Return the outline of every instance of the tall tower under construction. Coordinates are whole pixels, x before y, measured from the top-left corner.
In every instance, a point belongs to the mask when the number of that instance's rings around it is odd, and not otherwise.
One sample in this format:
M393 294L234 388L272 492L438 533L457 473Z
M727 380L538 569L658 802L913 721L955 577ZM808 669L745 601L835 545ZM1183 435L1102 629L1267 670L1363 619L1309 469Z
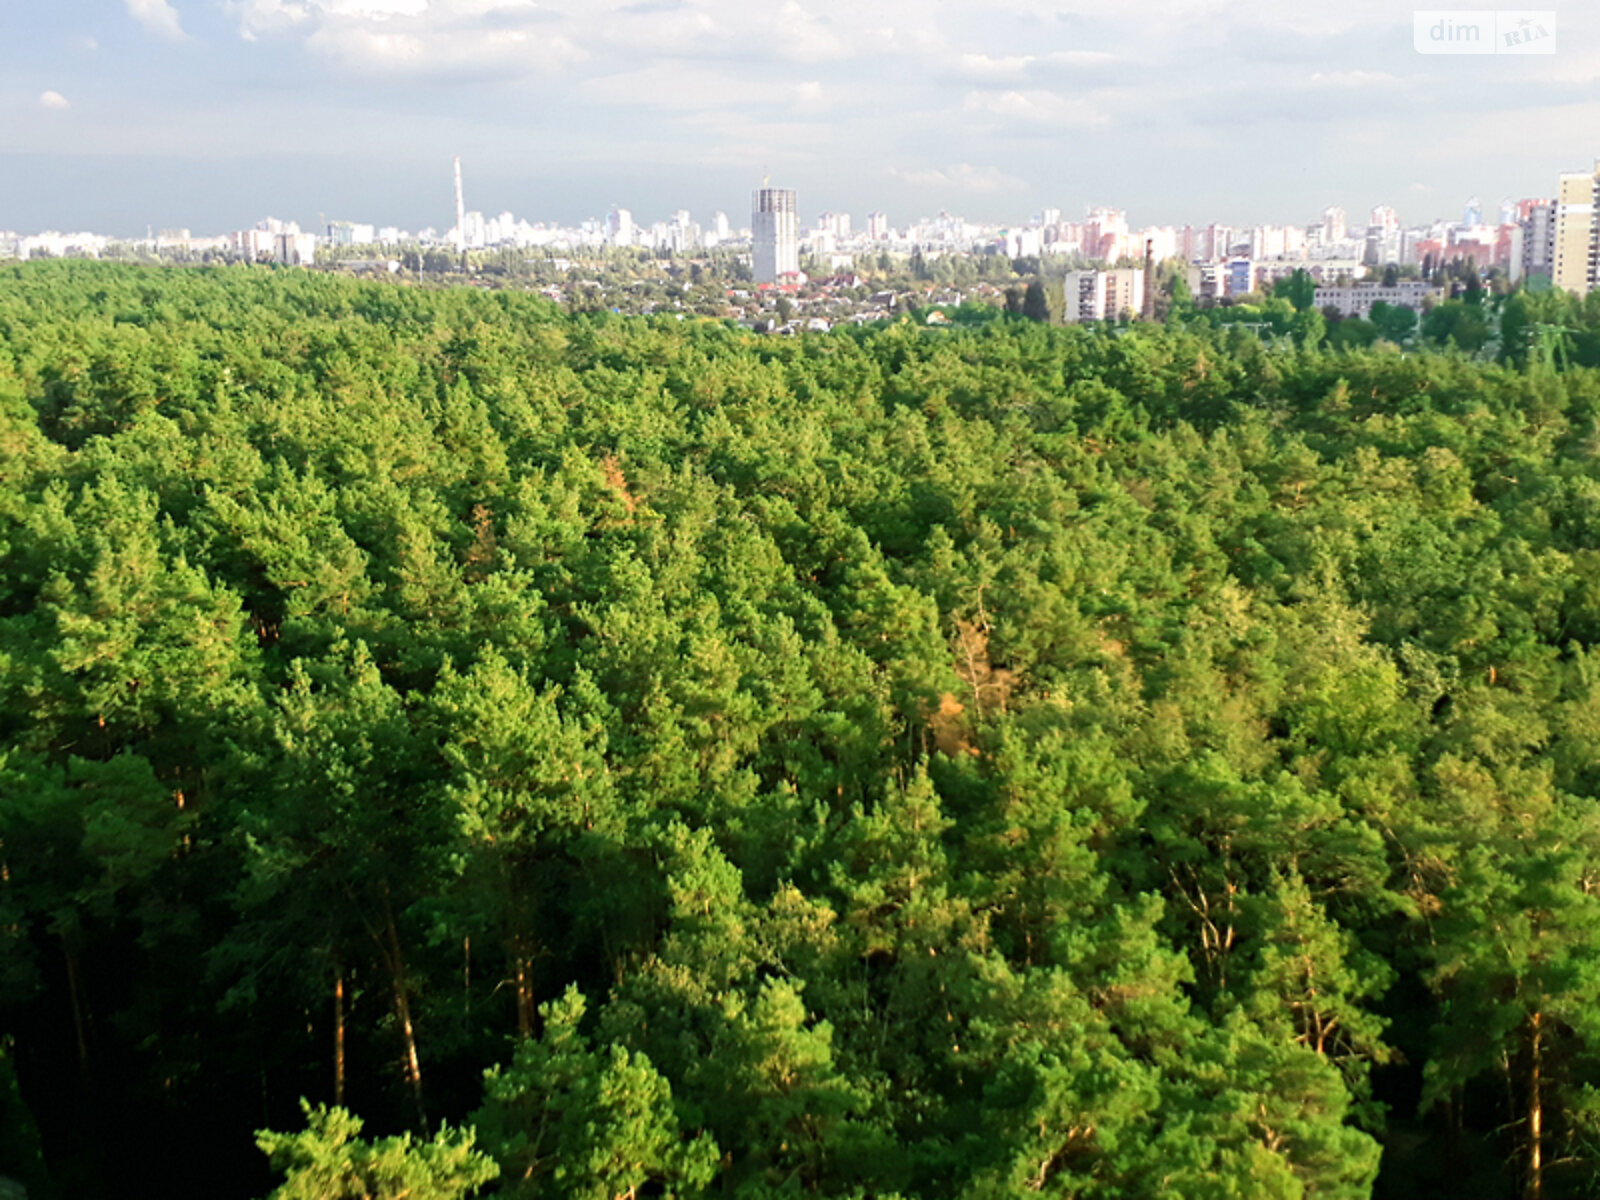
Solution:
M798 248L798 223L796 194L794 189L763 187L754 192L752 208L752 252L754 281L758 283L777 283L785 276L797 274L799 269Z

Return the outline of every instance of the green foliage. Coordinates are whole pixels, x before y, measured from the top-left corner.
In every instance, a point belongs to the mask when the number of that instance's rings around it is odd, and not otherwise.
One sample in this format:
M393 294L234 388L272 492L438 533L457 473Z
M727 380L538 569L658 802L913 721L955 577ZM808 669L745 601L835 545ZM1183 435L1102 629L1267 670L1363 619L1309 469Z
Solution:
M1011 309L965 303L941 329L911 322L776 339L717 322L563 312L517 290L429 288L305 273L49 263L0 270L0 1018L22 1105L37 1118L50 1175L74 1195L259 1195L269 1187L244 1134L313 1097L304 1133L261 1135L290 1196L467 1194L888 1197L1465 1195L1481 1183L1579 1198L1600 1178L1599 676L1600 602L1600 302L1541 292L1335 321L1312 308L1301 279L1229 308L1192 312L1174 275L1164 324L1059 328L1049 287L996 255L980 269L1013 289ZM981 265L942 257L919 266L945 283ZM427 1141L398 1132L469 1119Z
M1308 271L1302 269L1297 269L1290 275L1274 282L1272 295L1276 298L1281 298L1289 301L1297 313L1310 312L1313 306L1316 283Z
M1446 300L1428 311L1421 321L1421 334L1425 339L1442 346L1453 346L1468 353L1476 352L1489 341L1491 334L1490 326L1481 306L1469 292L1467 300Z
M474 1132L443 1129L430 1141L415 1140L408 1134L369 1142L358 1138L364 1124L344 1109L301 1102L308 1128L298 1133L259 1132L256 1145L268 1156L274 1170L285 1173L285 1181L271 1193L271 1200L455 1200L472 1195L500 1174L496 1163L474 1148Z
M496 1160L507 1182L501 1194L519 1197L569 1197L575 1200L607 1200L648 1188L651 1194L671 1197L701 1195L715 1176L719 1151L708 1135L685 1138L674 1112L671 1087L644 1055L614 1045L608 1053L594 1049L579 1029L586 1002L574 988L557 1001L540 1006L541 1036L520 1040L510 1066L490 1069L485 1080L485 1106L472 1118L487 1151Z

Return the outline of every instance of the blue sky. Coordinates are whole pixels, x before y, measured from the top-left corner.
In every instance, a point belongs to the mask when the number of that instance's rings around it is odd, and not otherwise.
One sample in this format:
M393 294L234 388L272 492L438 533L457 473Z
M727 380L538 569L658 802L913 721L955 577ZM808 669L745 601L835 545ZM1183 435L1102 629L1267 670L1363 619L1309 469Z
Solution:
M684 206L704 220L719 207L740 223L762 173L800 189L802 215L883 207L895 222L944 209L978 219L1019 220L1047 205L1075 214L1092 202L1125 207L1134 223L1308 221L1333 202L1359 220L1374 203L1393 203L1408 221L1455 214L1473 193L1491 213L1502 196L1547 195L1559 170L1585 169L1600 152L1600 6L1559 9L1555 56L1421 56L1412 49L1411 8L1377 0L1123 0L746 0L0 0L0 229L85 228L127 234L151 225L220 233L272 214L313 224L318 214L413 227L452 221L451 155L465 160L469 207L571 223L620 203L648 222Z

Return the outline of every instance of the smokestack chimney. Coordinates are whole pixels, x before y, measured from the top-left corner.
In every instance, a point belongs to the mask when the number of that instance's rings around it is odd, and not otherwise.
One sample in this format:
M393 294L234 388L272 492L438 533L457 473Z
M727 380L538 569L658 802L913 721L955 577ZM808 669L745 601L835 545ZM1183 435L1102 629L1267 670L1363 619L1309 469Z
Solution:
M1145 248L1143 302L1141 308L1141 317L1145 320L1153 320L1155 313L1155 275L1153 251L1153 239L1147 238Z

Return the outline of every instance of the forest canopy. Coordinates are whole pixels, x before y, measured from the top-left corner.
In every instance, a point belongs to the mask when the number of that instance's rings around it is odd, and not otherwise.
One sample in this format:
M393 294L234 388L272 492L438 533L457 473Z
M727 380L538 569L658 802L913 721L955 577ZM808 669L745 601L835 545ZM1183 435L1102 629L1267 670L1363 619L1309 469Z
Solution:
M851 1199L1593 1196L1600 1187L1600 672L1600 374L1547 356L1324 345L1203 322L1069 330L1012 317L944 331L904 323L778 340L715 321L568 313L515 290L426 289L300 272L43 263L0 270L0 1169L41 1197L612 1197L805 1194Z

